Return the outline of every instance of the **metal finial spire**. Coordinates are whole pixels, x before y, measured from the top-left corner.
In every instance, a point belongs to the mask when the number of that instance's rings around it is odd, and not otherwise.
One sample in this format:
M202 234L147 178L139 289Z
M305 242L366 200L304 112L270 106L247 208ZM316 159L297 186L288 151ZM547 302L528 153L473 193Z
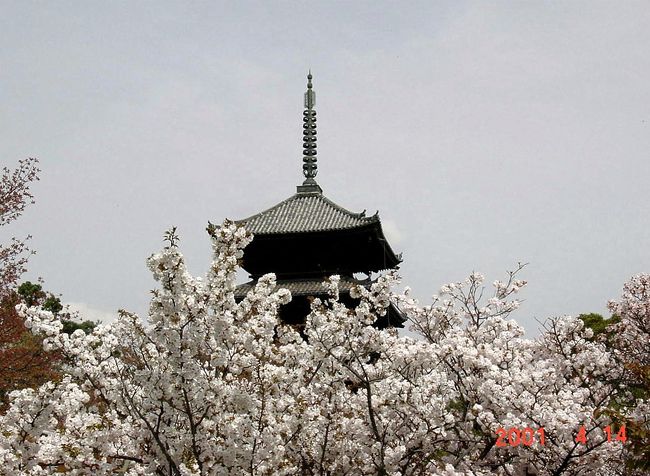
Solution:
M309 70L307 88L307 90L304 96L303 129L303 173L306 178L305 183L315 183L314 177L317 173L316 128L316 111L313 109L315 105L315 93L312 87L312 77L311 70Z

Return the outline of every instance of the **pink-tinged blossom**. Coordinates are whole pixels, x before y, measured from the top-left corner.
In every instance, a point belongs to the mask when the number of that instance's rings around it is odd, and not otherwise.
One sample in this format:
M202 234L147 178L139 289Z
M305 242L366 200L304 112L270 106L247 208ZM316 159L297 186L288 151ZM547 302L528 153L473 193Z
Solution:
M0 177L0 227L7 225L21 216L27 206L34 203L34 198L30 189L32 183L39 180L38 160L34 158L19 160L18 166L13 170L3 166ZM6 298L17 283L20 277L26 270L26 266L29 255L32 253L26 243L32 237L28 236L24 239L11 238L9 243L0 243L0 298Z

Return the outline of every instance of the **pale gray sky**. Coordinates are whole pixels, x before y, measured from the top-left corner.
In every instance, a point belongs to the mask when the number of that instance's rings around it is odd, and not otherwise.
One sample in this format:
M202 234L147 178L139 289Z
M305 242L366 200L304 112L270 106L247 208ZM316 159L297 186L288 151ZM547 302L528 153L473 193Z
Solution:
M33 188L38 202L2 234L32 234L37 255L30 261L28 278L43 276L48 287L93 317L122 308L145 313L153 281L144 263L147 256L161 248L163 231L174 224L180 229L182 249L194 274L206 272L210 250L205 223L248 216L290 196L301 179L301 111L307 68L313 69L319 119L319 181L328 197L352 211L378 210L396 251L404 253L403 279L425 303L445 282L459 280L474 270L483 272L491 283L519 261L530 262L523 275L530 283L516 317L532 333L539 327L534 318L593 311L604 313L606 300L619 296L622 283L635 273L650 270L650 2L118 2L1 2L0 10L0 162L12 166L21 158L33 155L41 160L42 180Z

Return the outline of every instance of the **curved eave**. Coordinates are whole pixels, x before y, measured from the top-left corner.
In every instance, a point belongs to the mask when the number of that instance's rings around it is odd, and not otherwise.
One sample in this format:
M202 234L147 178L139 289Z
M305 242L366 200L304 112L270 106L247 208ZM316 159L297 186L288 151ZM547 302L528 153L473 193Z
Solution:
M326 278L309 279L278 280L273 290L274 292L280 289L286 289L290 291L293 297L318 296L326 296L330 293L326 286ZM363 281L343 276L339 279L338 287L340 293L348 293L356 286L361 286L368 287L373 283L369 281ZM243 299L249 292L255 288L258 280L252 280L248 282L241 284L236 287L235 294L235 299Z
M307 281L296 280L292 281L278 281L272 291L276 291L283 288L291 291L293 301L288 305L283 305L280 312L285 322L294 323L304 323L304 317L310 313L310 298L317 297L327 299L329 295L323 280L317 280ZM403 328L406 321L406 317L395 303L391 302L385 314L378 317L373 326L380 329L389 328ZM350 290L357 285L368 289L374 282L368 281L360 281L341 278L339 285L339 301L344 303L353 308L359 301L350 297ZM236 302L241 302L258 282L254 280L237 286L235 293Z
M379 219L377 217L377 232L379 239L384 245L384 251L387 258L387 265L390 260L390 266L384 269L389 269L396 268L402 261L402 254L396 254L385 237L381 224Z

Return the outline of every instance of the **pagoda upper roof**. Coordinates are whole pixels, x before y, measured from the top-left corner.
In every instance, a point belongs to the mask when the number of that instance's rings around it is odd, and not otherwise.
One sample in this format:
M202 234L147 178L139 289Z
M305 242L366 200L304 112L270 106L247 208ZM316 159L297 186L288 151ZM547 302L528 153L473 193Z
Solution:
M367 217L364 211L360 213L353 213L338 205L326 197L319 191L305 193L300 192L268 209L250 217L235 222L242 225L249 231L256 235L317 232L354 229L372 224L379 223L378 214Z

